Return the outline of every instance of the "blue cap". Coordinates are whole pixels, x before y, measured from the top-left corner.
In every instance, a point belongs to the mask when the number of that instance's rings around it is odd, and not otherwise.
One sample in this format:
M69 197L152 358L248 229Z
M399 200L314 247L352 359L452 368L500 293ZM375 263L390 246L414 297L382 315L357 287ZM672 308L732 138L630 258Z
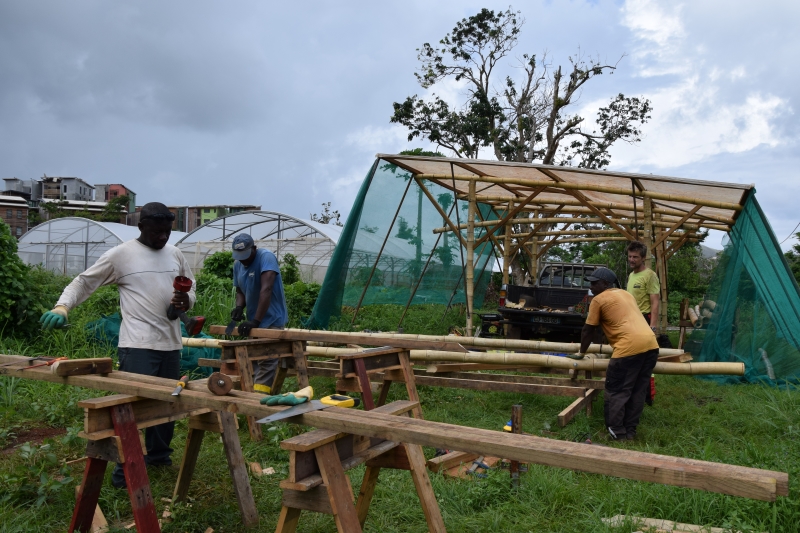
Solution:
M232 246L232 254L234 259L241 261L249 259L254 244L254 240L249 234L241 233L234 238Z

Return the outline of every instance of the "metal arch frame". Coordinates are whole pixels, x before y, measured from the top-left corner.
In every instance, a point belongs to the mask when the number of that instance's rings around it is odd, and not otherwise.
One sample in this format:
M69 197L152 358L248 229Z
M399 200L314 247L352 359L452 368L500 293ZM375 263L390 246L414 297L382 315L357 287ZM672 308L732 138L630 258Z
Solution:
M279 228L258 239L265 239L277 233L279 240L281 232L301 227L308 228L309 232L303 233L296 238L313 237L319 235L335 242L331 236L308 224L301 219L280 212L262 211L244 211L228 214L208 222L192 230L175 243L176 247L180 244L189 244L193 242L225 242L231 236L242 232L264 223L276 222ZM263 219L239 226L235 231L230 233L226 232L226 221L231 218L245 215L254 215ZM189 241L190 237L201 230L210 228L222 230L222 237L217 237L200 241ZM291 226L281 227L283 221L295 223ZM222 228L218 226L222 221ZM252 231L248 232L252 235Z

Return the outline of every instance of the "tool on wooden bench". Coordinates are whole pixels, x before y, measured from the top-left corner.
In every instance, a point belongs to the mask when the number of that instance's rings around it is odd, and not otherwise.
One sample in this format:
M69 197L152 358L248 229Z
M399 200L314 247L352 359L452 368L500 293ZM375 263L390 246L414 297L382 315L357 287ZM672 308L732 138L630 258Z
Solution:
M269 423L289 418L310 412L326 409L332 407L356 407L360 405L360 399L336 394L327 396L319 400L311 400L313 397L313 388L311 394L307 401L295 405L278 413L273 414L256 421L259 423ZM269 405L281 405L275 398L281 397L271 396L261 400L261 403ZM296 393L286 393L289 395L296 395L312 387L308 387ZM269 403L271 399L275 403Z
M187 384L189 379L187 375L183 375L177 383L177 387L176 388L171 395L176 396L180 395L183 390Z
M178 309L172 304L170 304L167 311L167 315L170 320L180 319L184 324L188 335L193 336L199 334L202 330L206 318L202 316L188 317L183 309ZM173 283L173 287L177 292L188 293L192 287L192 280L184 276L175 276Z
M63 361L69 359L66 357L59 357L39 364L31 365L26 367L22 367L21 370L29 369L44 366L51 366L58 361Z

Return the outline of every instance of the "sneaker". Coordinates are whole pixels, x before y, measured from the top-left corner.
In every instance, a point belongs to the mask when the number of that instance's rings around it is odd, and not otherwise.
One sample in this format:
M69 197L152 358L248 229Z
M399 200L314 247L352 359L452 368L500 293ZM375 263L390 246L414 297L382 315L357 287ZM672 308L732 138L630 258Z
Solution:
M621 440L625 440L627 436L623 433L615 433L609 426L608 431L607 439L613 441Z
M636 436L636 434L634 433L626 433L625 438L630 441L635 440Z
M126 489L127 487L126 482L124 478L120 481L115 480L112 476L111 480L111 484L113 488L118 489Z

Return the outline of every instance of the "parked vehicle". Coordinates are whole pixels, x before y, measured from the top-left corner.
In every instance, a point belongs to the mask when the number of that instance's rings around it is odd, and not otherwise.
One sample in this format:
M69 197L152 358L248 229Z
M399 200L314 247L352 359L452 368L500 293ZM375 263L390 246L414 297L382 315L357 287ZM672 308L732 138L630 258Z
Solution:
M595 269L605 265L574 263L547 263L542 266L534 286L503 285L500 292L498 314L482 315L481 336L502 336L505 331L506 338L519 339L543 339L556 342L580 342L580 334L584 324L590 300L589 291L590 282L586 279Z

